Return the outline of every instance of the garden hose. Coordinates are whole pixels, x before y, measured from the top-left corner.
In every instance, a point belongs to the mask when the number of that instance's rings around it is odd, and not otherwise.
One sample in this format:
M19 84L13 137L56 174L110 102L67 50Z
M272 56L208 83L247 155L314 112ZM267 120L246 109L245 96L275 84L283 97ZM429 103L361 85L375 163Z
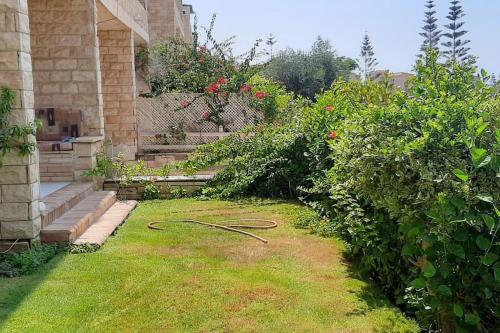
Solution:
M227 231L238 233L254 238L262 242L267 244L268 240L249 232L239 229L250 229L254 230L258 229L263 230L276 228L278 226L277 222L269 220L259 219L249 219L227 220L218 223L227 223L250 222L260 222L264 224L249 225L243 224L229 224L225 225L221 224L207 223L201 221L189 219L180 219L178 220L173 220L157 221L149 223L148 226L149 229L159 231L164 231L168 229L165 227L161 227L171 223L188 223L195 224L221 229Z

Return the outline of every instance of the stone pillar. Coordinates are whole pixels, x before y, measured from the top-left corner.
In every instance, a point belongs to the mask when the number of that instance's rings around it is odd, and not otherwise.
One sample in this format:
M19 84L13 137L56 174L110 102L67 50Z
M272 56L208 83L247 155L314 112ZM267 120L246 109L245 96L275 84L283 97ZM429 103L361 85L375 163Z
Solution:
M150 45L166 40L175 36L175 18L177 6L176 5L176 0L148 0L147 8L148 12L148 21L150 41Z
M137 152L137 135L136 98L135 64L133 32L129 29L126 30L98 30L100 49L100 56L105 124L105 136L112 141L115 153L121 152L127 160L134 160Z
M0 169L0 247L4 247L16 240L22 240L21 244L28 244L33 240L38 238L41 226L39 203L39 186L38 153L28 156L20 156L15 153L10 153L4 160L4 164ZM11 121L20 125L26 125L34 123L32 69L30 53L30 33L27 0L0 0L0 87L6 87L15 91L16 97Z
M96 167L97 161L97 154L102 150L104 141L102 137L83 137L75 140L73 144L74 150L74 176L76 180L85 180L85 177L82 177L82 174L87 171Z
M99 62L99 53L97 33L97 13L96 0L29 0L29 7L35 100L35 107L39 109L54 108L64 110L81 111L83 120L83 127L80 131L80 136L102 136L104 132L101 87L101 78Z

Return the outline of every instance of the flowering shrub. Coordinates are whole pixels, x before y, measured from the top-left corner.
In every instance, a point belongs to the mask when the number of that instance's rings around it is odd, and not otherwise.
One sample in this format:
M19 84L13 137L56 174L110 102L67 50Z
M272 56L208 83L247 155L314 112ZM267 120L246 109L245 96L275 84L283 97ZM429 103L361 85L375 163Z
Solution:
M147 58L148 61L135 61L147 69L152 97L163 93L176 92L185 92L200 93L191 100L183 100L179 105L179 110L187 108L197 99L204 99L208 107L207 111L200 115L203 121L211 122L219 126L226 126L222 115L232 95L249 93L252 89L246 82L259 70L259 66L250 66L257 54L257 50L261 41L257 40L251 50L241 59L232 55L231 46L234 38L221 42L216 41L213 35L215 20L215 15L209 28L205 29L206 37L205 42L200 42L198 31L195 25L194 40L192 44L177 39L173 39L157 44L146 52L140 53L141 58ZM261 100L263 100L262 95L258 95Z
M227 167L212 180L204 190L205 195L217 197L234 197L246 195L297 197L317 211L322 218L311 219L311 229L323 235L337 234L346 241L350 256L359 262L359 267L408 313L415 315L424 326L436 330L463 332L489 332L499 326L499 312L500 250L497 236L500 220L500 100L493 89L485 84L488 78L486 72L478 73L472 65L438 64L436 53L426 56L427 65L420 61L416 67L416 75L407 93L395 90L389 83L339 82L318 98L315 104L290 102L286 121L253 129L201 148L187 166L191 168L204 167L226 161Z

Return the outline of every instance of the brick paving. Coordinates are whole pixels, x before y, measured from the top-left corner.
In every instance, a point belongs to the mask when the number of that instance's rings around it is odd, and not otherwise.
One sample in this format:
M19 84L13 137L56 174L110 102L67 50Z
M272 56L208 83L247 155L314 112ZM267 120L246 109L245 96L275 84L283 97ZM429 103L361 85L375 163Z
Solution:
M68 243L73 241L81 235L111 207L116 203L116 193L112 191L99 191L89 195L78 204L48 225L42 229L40 236L43 243Z
M44 228L70 210L93 192L92 183L85 183L72 183L57 191L43 198L42 201L46 207L41 213L42 217L42 228Z

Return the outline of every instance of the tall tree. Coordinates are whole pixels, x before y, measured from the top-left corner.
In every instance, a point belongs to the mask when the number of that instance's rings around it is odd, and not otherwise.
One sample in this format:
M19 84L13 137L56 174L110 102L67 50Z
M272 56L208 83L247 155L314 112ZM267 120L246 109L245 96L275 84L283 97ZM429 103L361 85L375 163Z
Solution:
M436 11L433 9L437 6L434 4L434 0L428 0L425 6L427 9L425 13L425 17L424 21L425 25L422 28L423 32L420 33L421 36L425 38L421 50L425 53L429 48L432 49L437 50L439 41L441 37L441 33L442 31L438 29L438 25L436 24L437 20L436 16L435 18Z
M274 80L282 83L288 90L292 91L297 95L307 97L314 100L316 95L325 89L329 88L333 82L341 77L347 78L352 71L356 69L356 62L352 59L340 56L336 52L328 40L318 37L309 51L302 51L290 49L283 50L274 56L263 70L263 75Z
M268 52L271 58L273 58L273 48L277 41L274 35L271 33L268 37L266 41L266 45L269 46L269 52Z
M360 56L361 54L361 60L358 59L358 66L360 70L362 79L366 81L370 79L370 75L375 69L378 64L371 41L367 33L365 33L362 44L361 51Z
M467 59L470 48L465 46L470 43L470 40L463 39L461 38L469 32L462 29L465 23L464 21L460 21L465 15L459 0L453 0L451 2L449 15L447 17L450 23L444 26L450 31L443 34L448 40L442 44L446 49L443 53L449 62L461 62Z

